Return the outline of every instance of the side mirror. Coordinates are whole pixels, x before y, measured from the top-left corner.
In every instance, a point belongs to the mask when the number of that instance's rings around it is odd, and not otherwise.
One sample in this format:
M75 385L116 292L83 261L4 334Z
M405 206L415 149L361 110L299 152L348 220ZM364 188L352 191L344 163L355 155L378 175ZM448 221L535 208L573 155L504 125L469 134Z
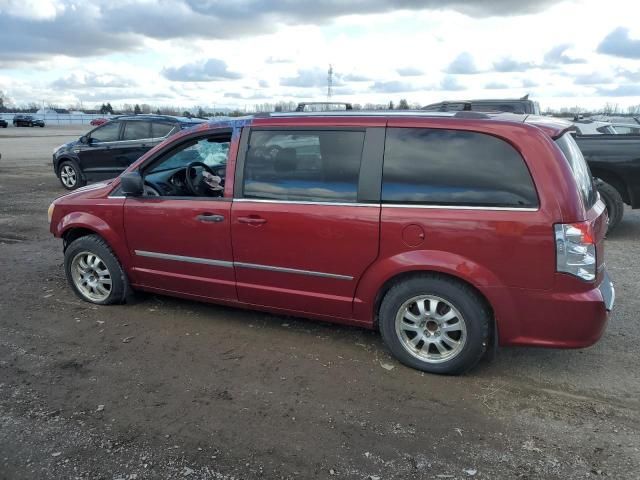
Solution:
M135 197L142 196L144 192L144 184L143 179L139 172L135 171L124 173L121 177L121 188L123 193L127 196L131 196Z
M91 143L91 140L89 136L85 135L84 135L79 138L80 143L85 144L87 145Z

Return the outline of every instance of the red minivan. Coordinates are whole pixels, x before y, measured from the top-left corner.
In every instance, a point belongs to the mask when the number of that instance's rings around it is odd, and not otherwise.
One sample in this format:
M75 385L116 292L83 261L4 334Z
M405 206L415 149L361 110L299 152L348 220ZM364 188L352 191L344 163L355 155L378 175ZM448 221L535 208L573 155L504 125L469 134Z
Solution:
M63 240L67 280L81 299L101 305L123 302L133 289L378 329L391 352L406 365L428 372L458 374L474 366L488 349L501 344L567 348L588 347L601 337L614 301L614 290L605 270L604 245L607 217L587 166L564 121L512 114L331 112L278 114L203 124L173 136L144 155L115 180L86 187L55 200L49 208L50 232Z

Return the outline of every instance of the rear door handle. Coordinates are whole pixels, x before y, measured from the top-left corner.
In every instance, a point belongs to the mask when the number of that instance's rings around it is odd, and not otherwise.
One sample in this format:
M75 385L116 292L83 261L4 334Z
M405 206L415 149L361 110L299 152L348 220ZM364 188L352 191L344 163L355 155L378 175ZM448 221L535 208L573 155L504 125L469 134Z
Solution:
M241 223L252 225L259 225L264 224L268 221L267 220L263 218L255 216L252 216L248 217L238 217L238 222Z
M207 213L204 213L197 216L196 217L197 220L203 222L207 222L218 223L223 221L224 220L224 216L223 215Z

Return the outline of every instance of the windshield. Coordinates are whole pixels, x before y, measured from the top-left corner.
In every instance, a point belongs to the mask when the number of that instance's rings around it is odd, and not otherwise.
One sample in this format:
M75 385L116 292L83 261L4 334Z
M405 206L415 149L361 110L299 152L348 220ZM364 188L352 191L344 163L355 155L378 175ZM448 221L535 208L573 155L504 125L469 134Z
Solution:
M597 202L597 194L593 182L592 176L588 166L574 138L568 132L555 141L559 146L568 162L577 185L578 190L582 197L585 208L589 209Z

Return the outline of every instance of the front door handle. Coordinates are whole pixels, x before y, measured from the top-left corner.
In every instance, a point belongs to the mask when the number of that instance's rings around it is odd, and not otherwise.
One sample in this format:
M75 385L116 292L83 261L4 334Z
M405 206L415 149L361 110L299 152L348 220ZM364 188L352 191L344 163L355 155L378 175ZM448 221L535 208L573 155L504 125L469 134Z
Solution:
M266 219L256 216L251 216L247 217L238 217L238 222L241 223L252 225L259 225L264 224L268 221Z
M207 222L218 223L223 221L224 220L224 216L223 215L207 213L204 213L197 216L196 217L197 220L203 222Z

